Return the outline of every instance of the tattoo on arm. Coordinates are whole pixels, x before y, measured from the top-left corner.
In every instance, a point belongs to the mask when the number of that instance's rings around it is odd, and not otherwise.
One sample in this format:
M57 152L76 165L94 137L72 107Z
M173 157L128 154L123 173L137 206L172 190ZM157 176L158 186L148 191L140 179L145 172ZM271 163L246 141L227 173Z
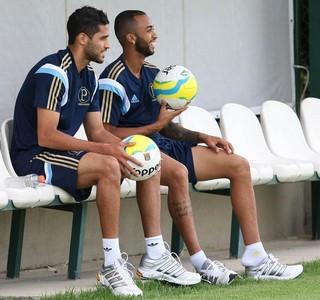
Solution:
M190 200L187 200L183 201L174 201L170 203L169 202L171 212L176 215L180 218L186 216L193 216L193 214L191 202Z
M190 142L199 143L199 132L192 131L182 127L182 126L173 122L170 122L167 126L160 131L161 134L166 137L172 139L182 141Z

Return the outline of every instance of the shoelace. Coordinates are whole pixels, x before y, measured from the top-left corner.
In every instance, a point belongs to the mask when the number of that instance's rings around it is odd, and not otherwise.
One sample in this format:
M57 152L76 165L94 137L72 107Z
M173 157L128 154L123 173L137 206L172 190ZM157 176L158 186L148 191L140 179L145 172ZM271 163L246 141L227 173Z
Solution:
M202 276L202 280L208 282L208 283L215 282L216 282L221 274L217 274L217 270L215 269L218 269L223 272L227 270L224 266L223 264L216 260L212 261L211 262L207 267L206 270L209 271L210 274L208 278L206 277L209 275L204 275Z
M212 274L210 276L217 280L220 274L217 275L216 273L216 269L213 267L215 266L220 270L223 272L228 271L228 269L220 262L216 260L212 261L211 262L207 267L206 270L208 271ZM211 283L211 281L206 279L206 276L202 276L202 280L207 282ZM229 270L231 272L241 279L243 278L238 274ZM214 269L210 269L211 266ZM211 270L213 272L210 272Z
M124 252L123 253L122 251L121 256L124 261L123 265L122 266L123 270L126 275L128 275L128 279L129 277L131 281L132 277L133 279L135 267L129 262L128 261L128 254ZM133 271L132 271L127 267L129 266Z
M133 281L132 282L133 275L133 271L131 271L128 267L128 266L134 270L135 269L133 265L132 264L128 262L128 257L127 253L123 252L122 254L121 252L121 258L123 259L123 263L117 266L112 270L111 270L105 275L108 279L108 280L111 285L111 286L116 287L128 285L132 285Z
M186 270L182 265L182 263L179 256L174 252L170 252L170 248L167 242L164 242L164 244L167 249L170 253L169 259L173 259L175 262L175 269L173 270L171 269L170 273L173 274L173 273L175 274L180 273L180 275L186 271Z
M272 275L281 276L287 267L286 265L283 265L278 262L278 259L271 254L269 254L268 258L265 263L263 263L259 269L260 273L263 275Z

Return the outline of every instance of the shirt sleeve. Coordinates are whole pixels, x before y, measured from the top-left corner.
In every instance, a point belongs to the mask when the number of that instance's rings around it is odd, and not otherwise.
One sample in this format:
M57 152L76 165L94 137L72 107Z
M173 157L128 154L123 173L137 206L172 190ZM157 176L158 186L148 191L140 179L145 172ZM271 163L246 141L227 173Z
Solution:
M62 106L66 103L68 99L68 95L69 85L68 78L65 72L61 68L49 63L40 67L35 73L35 85L34 106L44 108L55 111L60 112Z
M118 126L119 120L121 115L127 113L130 107L130 102L124 87L118 82L112 79L107 78L99 79L99 88L100 108L101 110L103 123L109 123L115 126Z
M99 96L98 81L96 77L97 76L93 76L95 77L95 88L94 90L92 99L88 112L95 112L100 111Z

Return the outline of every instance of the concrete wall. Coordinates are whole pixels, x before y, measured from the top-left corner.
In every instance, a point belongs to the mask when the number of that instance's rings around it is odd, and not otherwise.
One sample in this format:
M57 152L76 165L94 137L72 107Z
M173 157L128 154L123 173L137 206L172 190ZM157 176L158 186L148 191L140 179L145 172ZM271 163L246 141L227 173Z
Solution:
M258 217L262 241L272 240L289 237L311 235L310 203L309 198L309 184L298 183L273 186L259 186L255 187L257 202ZM68 259L71 227L71 213L45 209L34 208L27 211L25 234L23 247L22 268L32 268L65 263ZM203 248L217 249L227 249L229 245L231 218L231 205L228 197L199 193L191 193L194 212L194 217L200 242ZM140 254L145 252L145 246L140 218L135 197L122 200L120 228L120 240L121 250L131 254ZM93 260L103 257L100 229L96 206L94 202L89 204L83 260ZM5 271L11 218L11 212L0 213L0 227L1 231L0 240L0 272ZM168 213L165 196L162 196L162 229L165 240L170 243L171 235L171 219Z

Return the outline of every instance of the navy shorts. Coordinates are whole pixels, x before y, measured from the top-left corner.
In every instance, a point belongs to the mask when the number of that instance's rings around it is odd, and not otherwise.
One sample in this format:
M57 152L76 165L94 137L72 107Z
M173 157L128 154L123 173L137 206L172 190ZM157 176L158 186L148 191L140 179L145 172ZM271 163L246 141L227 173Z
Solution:
M73 196L76 201L82 201L88 198L91 192L91 188L81 189L76 189L78 167L80 160L87 152L81 151L60 151L49 149L38 148L20 153L13 160L13 165L16 172L19 176L35 173L33 174L44 175L46 179L46 183L58 186Z
M161 151L171 157L178 161L184 165L185 165L188 170L189 178L189 182L195 185L197 181L195 173L193 158L191 149L198 144L196 143L187 142L172 140L164 137L159 134L155 134L150 137L155 141Z

